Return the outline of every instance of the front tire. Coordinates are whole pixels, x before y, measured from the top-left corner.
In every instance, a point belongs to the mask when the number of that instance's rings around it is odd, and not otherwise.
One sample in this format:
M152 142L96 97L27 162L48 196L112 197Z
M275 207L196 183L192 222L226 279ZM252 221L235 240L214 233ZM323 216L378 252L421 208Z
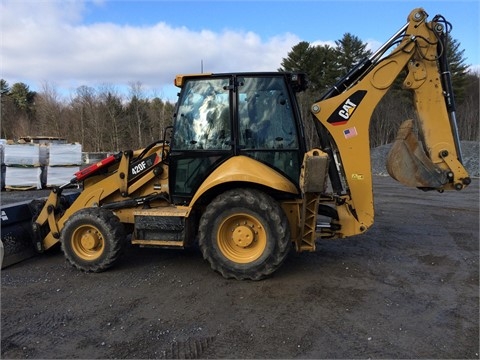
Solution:
M226 278L260 280L272 274L283 262L288 254L291 245L289 225L286 217L281 207L273 198L262 192L252 189L234 189L221 194L210 203L200 221L199 230L199 245L204 257L210 264L212 268Z
M101 272L111 267L121 255L126 244L126 236L124 227L118 218L109 210L98 208L85 208L74 213L66 222L60 236L61 246L66 258L72 265L81 270L87 272Z

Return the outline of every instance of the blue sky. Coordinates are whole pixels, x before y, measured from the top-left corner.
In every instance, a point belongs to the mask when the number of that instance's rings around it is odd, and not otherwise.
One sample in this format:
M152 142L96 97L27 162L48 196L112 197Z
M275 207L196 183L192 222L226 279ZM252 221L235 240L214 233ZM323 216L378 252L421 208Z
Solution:
M345 1L299 0L295 1L277 0L254 1L250 0L240 1L187 1L181 0L173 1L111 1L99 6L90 3L85 14L84 23L106 22L111 21L118 24L147 26L162 21L178 27L184 26L196 31L205 30L221 31L227 29L241 31L254 31L264 39L286 32L294 33L306 41L315 41L321 39L339 39L346 32L350 32L362 38L386 37L396 29L386 25L403 25L408 14L413 8L423 7L431 17L439 13L455 21L454 31L466 41L474 38L475 25L478 41L479 21L479 1L441 1L412 1L408 0L396 1L387 0L381 1Z
M171 85L177 73L199 72L203 62L203 70L211 72L246 71L275 71L294 45L302 40L317 44L332 44L347 32L357 36L374 50L405 24L409 12L416 7L423 7L431 17L441 13L453 26L452 36L460 42L467 63L474 69L479 70L480 18L479 1L409 1L372 1L273 0L267 1L182 1L152 0L148 1L106 0L83 1L41 0L0 0L0 76L10 84L21 81L27 83L34 91L55 90L62 96L73 94L78 86L85 85L99 89L112 88L126 95L134 82L139 85L145 96L155 95L175 101L176 89Z

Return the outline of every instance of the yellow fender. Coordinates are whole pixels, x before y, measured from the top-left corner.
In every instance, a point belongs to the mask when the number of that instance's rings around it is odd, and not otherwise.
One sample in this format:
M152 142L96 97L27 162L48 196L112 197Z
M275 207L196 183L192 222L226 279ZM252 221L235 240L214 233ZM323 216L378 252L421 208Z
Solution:
M217 186L230 182L246 182L263 185L277 190L294 194L299 194L298 190L292 182L271 168L251 158L244 156L236 156L231 158L221 165L211 174L207 178L199 188L196 193L191 202L191 206L207 191Z

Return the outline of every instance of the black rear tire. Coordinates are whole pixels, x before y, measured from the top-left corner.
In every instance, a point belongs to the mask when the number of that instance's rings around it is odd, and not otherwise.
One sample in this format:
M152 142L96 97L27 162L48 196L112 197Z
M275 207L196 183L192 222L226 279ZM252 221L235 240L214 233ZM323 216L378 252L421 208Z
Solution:
M87 272L101 272L111 267L118 259L122 254L126 244L126 235L124 227L118 218L112 211L100 208L85 208L74 213L66 222L64 227L61 232L61 246L66 258L72 265L81 270Z
M270 275L278 269L288 255L291 246L290 231L288 221L283 210L275 200L263 192L252 189L234 189L217 196L208 206L200 221L199 228L199 246L205 259L209 262L212 268L226 278L260 280Z

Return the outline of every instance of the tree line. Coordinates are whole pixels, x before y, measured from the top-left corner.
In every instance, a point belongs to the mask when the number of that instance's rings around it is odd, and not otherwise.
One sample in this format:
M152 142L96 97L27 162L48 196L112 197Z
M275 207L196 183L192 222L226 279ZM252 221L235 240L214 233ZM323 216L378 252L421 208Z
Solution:
M126 99L112 86L101 86L97 88L86 86L79 86L68 102L61 98L56 89L48 84L44 84L42 91L38 92L31 91L25 83L16 83L11 86L2 78L1 83L1 138L16 140L25 136L48 136L64 138L69 142L78 142L82 144L82 150L90 152L102 152L141 148L153 142L163 138L165 128L172 124L175 105L156 96L152 97L147 97L140 82L130 83L129 88L129 94Z
M106 85L95 88L87 86L79 86L68 100L64 100L53 86L46 83L39 92L31 91L25 83L14 83L11 87L6 80L0 79L1 112L1 137L14 140L24 136L42 135L64 138L68 141L81 143L84 151L97 152L140 148L162 138L165 128L172 124L176 104L161 99L157 96L147 96L140 82L130 83L128 96L121 95L114 87ZM334 46L324 45L314 45L307 42L301 42L294 46L281 63L280 71L305 72L309 78L310 88L299 96L301 109L305 123L307 140L310 145L315 145L315 130L309 114L310 105L352 67L357 63L371 54L366 44L350 33L346 33ZM479 141L479 74L468 72L460 45L456 40L450 39L447 51L453 80L454 91L457 103L457 117L460 139ZM403 120L415 117L412 99L401 90L401 80L398 80L378 105L373 114L370 129L372 147L392 142L399 125Z
M367 50L367 44L351 33L347 33L339 40L335 41L335 46L323 45L314 45L307 42L301 42L294 46L287 56L282 61L279 71L302 71L307 73L310 84L309 89L300 96L301 102L301 108L304 119L308 119L311 104L315 101L344 75L358 63L371 55L371 51ZM465 62L464 53L458 41L447 35L447 57L452 77L453 90L457 107L456 114L460 140L479 141L479 99L480 77L478 73L470 72ZM395 138L398 127L406 119L415 119L415 112L412 93L402 89L403 77L399 76L391 88L378 104L372 115L370 126L370 135L371 147L375 147L392 142ZM317 140L313 122L306 122L306 132L310 145L315 145Z

